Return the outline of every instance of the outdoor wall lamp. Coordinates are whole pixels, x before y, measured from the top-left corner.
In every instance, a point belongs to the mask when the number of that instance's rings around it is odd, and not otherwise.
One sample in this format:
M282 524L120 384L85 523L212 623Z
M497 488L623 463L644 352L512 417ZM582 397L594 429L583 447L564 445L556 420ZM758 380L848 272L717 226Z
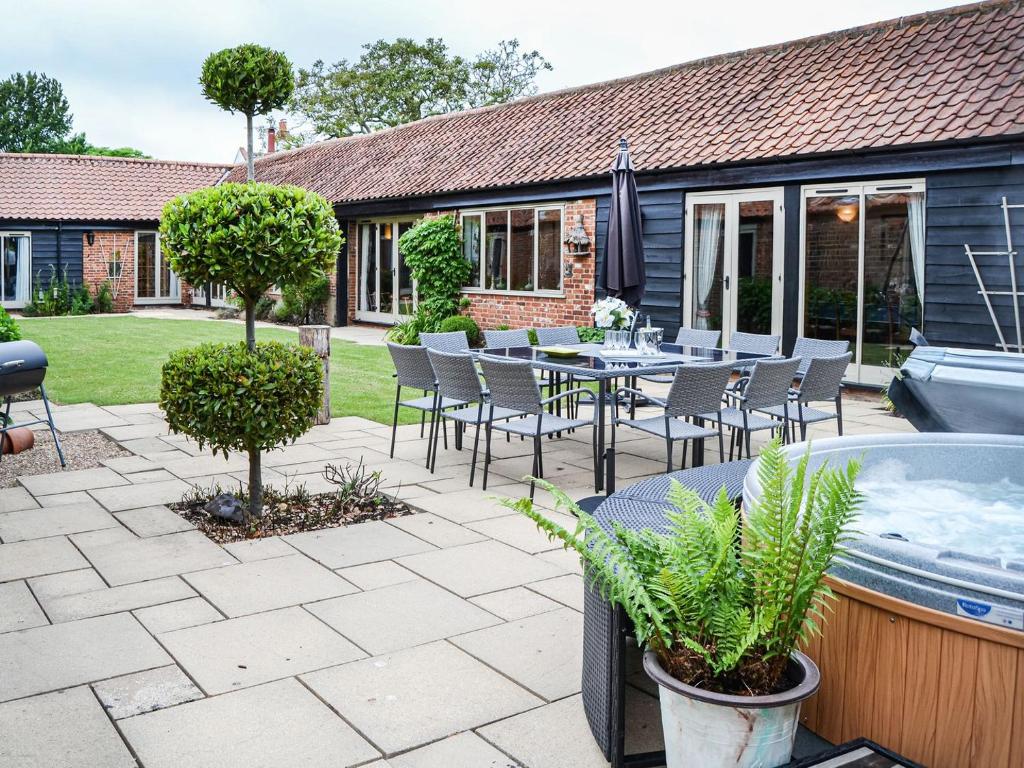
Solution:
M94 231L88 231L86 234L86 239L89 246L93 245L95 241L95 235Z

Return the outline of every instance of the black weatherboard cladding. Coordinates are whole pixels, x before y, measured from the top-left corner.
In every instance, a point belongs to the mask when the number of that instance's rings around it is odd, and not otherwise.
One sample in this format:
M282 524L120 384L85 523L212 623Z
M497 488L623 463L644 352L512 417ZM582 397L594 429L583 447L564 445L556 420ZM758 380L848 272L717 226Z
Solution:
M66 268L67 281L73 286L81 285L83 260L83 228L77 225L63 224L61 236L60 263L58 264L57 242L58 236L57 224L41 224L37 222L7 221L0 221L0 231L31 232L32 254L32 275L33 285L40 276L44 286L48 284L52 275L58 271L62 277Z

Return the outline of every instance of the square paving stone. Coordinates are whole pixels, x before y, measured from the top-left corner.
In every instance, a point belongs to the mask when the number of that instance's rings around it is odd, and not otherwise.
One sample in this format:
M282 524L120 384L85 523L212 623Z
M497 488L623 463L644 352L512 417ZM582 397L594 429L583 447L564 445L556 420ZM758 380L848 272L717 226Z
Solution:
M4 513L36 508L40 506L24 487L18 486L0 489L0 513Z
M103 460L101 464L123 475L157 469L158 465L143 456L122 456Z
M511 514L509 509L493 499L487 498L486 492L476 489L468 489L457 493L433 494L413 498L408 502L418 509L438 515L458 524Z
M470 601L507 621L511 621L557 609L558 603L524 587L516 587L509 589L485 594L470 598Z
M0 704L0 767L5 768L134 768L136 763L91 691L86 686Z
M43 600L43 606L54 623L63 622L135 609L170 602L195 596L195 592L177 576L95 590Z
M219 455L215 457L204 455L196 456L164 463L157 456L154 460L163 464L163 468L179 478L190 478L219 473L227 473L238 470L246 469L248 465L248 456L241 454L231 454L227 459Z
M317 601L352 593L356 588L330 570L299 554L289 556L255 561L189 574L184 578L217 608L230 617L234 617Z
M146 437L137 439L119 441L121 445L124 449L140 455L144 454L150 458L154 458L156 454L174 452L180 454L175 446L159 437ZM183 454L175 458L186 458Z
M105 427L101 431L115 441L122 441L150 437L162 436L168 434L168 428L166 423L158 422L147 422L140 424L132 424L123 426Z
M452 642L535 693L550 701L579 692L581 682L583 617L580 613L566 608L556 610L452 638Z
M18 478L19 482L35 497L59 493L96 489L113 486L127 485L128 481L123 477L109 468L103 467L89 469L77 470L38 475L23 476Z
M42 575L85 568L90 565L66 538L55 537L0 545L0 582L17 580Z
M399 564L444 587L463 597L467 597L517 586L530 582L562 575L566 572L555 565L538 559L499 542L486 541L477 543L409 556L398 559Z
M202 698L203 694L178 667L174 665L110 679L94 684L93 688L103 707L114 720L133 716Z
M338 598L307 606L308 610L373 655L406 648L496 624L500 620L476 606L428 582L417 580Z
M91 568L82 569L33 578L28 580L28 584L38 599L43 600L94 590L102 589L107 586L97 572Z
M516 768L515 764L505 755L472 732L465 732L409 752L389 758L388 763L391 768Z
M248 562L297 554L296 550L277 536L247 540L225 544L224 548L237 559L242 562Z
M0 701L46 692L169 664L171 660L144 628L129 613L124 613L41 627L0 635Z
M391 561L382 561L341 569L337 573L363 590L370 590L415 580L421 577Z
M126 487L112 488L91 489L90 494L109 511L115 512L180 501L191 486L184 481L175 479L148 483L130 484Z
M395 558L406 555L434 550L433 546L382 521L371 521L339 528L294 534L283 537L287 543L330 568L334 569Z
M53 494L42 496L37 499L40 507L54 507L72 504L87 505L99 509L103 509L103 507L85 491L74 491L72 492Z
M236 561L220 547L197 530L169 535L120 541L92 546L88 543L80 543L82 550L102 576L113 586L232 564Z
M529 584L528 588L562 604L581 612L583 611L584 582L581 576L576 574L569 574L564 576Z
M91 550L109 544L134 541L139 538L126 527L120 525L117 527L90 531L69 535L68 538L78 547L82 549L87 548Z
M331 459L331 452L312 444L294 444L267 452L263 456L263 465L273 467L310 462L318 462L322 465Z
M509 680L445 641L429 644L304 675L302 679L349 722L387 754L403 751L537 706L541 701Z
M118 521L98 506L86 504L70 504L59 506L25 510L0 514L0 539L8 543L114 527L119 525Z
M130 718L118 724L146 768L284 768L291 765L309 768L341 768L367 762L380 755L376 750L296 680L285 680Z
M366 656L359 649L302 608L294 607L179 630L159 635L161 642L200 686L209 694L217 694L351 661Z
M24 581L0 584L0 633L30 628L45 625L49 622Z
M533 521L520 514L512 514L506 516L468 523L467 527L495 540L501 541L525 552L532 554L562 548L563 544L559 541L549 539L547 535L541 531ZM548 512L547 517L571 532L576 526L576 519L562 513Z
M224 618L215 608L202 598L196 597L170 603L137 609L133 612L136 617L151 633L156 634L218 621Z
M419 513L389 520L390 524L429 542L439 547L457 546L483 540L485 536L430 513Z
M140 537L149 537L195 529L192 524L165 506L160 505L114 513L116 518Z
M555 565L566 571L573 573L577 575L582 575L582 565L580 556L574 550L562 549L559 549L541 553L535 556L536 558Z

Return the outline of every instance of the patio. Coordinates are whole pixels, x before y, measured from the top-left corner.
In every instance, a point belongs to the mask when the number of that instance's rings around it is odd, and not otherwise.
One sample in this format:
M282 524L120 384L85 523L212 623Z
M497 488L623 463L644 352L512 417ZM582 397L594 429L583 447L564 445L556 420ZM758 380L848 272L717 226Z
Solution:
M220 547L162 505L177 501L190 485L233 484L245 475L244 458L216 459L168 432L156 405L98 406L85 404L55 409L61 431L100 430L134 455L106 460L101 468L21 477L18 486L0 490L0 758L0 766L106 766L315 765L407 768L501 766L536 768L606 765L589 731L580 702L582 581L577 561L492 497L523 495L531 461L530 442L495 440L489 490L468 489L470 451L441 451L433 476L422 466L426 448L417 426L401 426L395 460L388 459L390 427L358 417L337 418L265 459L265 480L303 482L310 491L327 490L323 464L359 460L383 472L388 489L420 511L412 516ZM583 431L545 444L546 476L577 498L593 494L589 436ZM621 429L616 469L619 487L664 470L662 442ZM907 422L884 413L875 397L853 395L843 404L847 434L912 431ZM658 748L657 701L640 687L630 688L631 708L633 751ZM717 447L708 446L707 464L717 462ZM39 403L20 403L17 407L31 412Z

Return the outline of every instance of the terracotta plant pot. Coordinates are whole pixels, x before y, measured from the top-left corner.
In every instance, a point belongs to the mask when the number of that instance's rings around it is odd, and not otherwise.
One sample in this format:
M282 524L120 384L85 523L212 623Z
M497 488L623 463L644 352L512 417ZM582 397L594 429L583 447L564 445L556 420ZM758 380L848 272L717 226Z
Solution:
M667 768L774 768L785 765L791 760L801 702L815 693L820 685L820 674L813 661L800 652L793 652L787 670L787 677L795 683L792 688L777 694L749 697L720 694L686 685L672 677L664 670L654 652L648 650L644 656L644 670L659 686Z
M16 454L26 450L31 449L34 445L34 432L30 429L26 427L12 429L2 435L2 454Z

